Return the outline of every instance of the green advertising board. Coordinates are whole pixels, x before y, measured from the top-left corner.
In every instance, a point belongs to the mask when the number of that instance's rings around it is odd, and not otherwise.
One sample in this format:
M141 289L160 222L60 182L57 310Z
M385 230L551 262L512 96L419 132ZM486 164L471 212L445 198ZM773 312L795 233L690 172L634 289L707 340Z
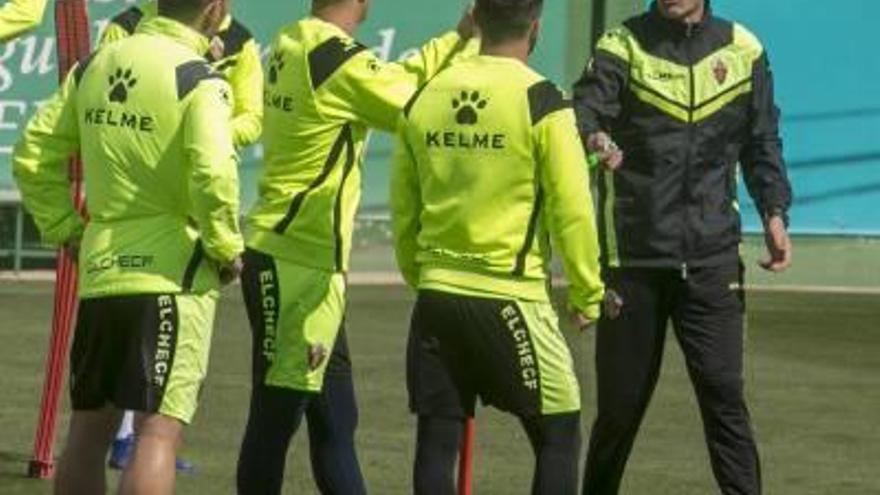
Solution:
M9 162L12 148L27 120L57 86L56 43L51 5L42 28L34 33L0 47L0 189L14 187ZM374 49L379 56L390 61L399 60L433 36L455 27L468 0L373 0L370 18L357 34L359 40ZM572 28L582 24L573 21L572 15L581 13L586 0L572 0L573 4L560 0L551 0L546 3L543 36L532 61L537 69L560 84L569 84L574 73L569 62L573 53L582 58L584 52L568 48ZM307 14L309 0L238 0L234 6L236 16L253 32L265 51L275 32L283 26ZM371 140L364 168L364 206L368 209L382 209L387 203L387 187L388 163L392 147L390 136L377 133ZM139 0L88 0L93 39L97 38L115 14L135 4ZM248 206L254 198L261 159L260 146L242 150L242 181L243 205Z

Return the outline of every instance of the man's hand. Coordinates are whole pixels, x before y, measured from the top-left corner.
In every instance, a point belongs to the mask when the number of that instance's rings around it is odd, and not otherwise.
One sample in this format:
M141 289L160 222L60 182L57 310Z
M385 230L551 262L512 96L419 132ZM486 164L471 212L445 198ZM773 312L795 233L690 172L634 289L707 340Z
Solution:
M463 40L469 40L478 35L478 30L474 18L473 11L474 13L474 7L471 3L465 10L462 17L457 26L457 31Z
M595 322L577 310L573 310L572 315L572 323L579 331L584 332L590 329L595 323Z
M589 152L596 154L599 160L599 164L607 170L612 171L617 170L622 164L624 156L622 152L614 141L605 132L599 132L588 135L586 145Z
M225 286L230 284L236 280L240 275L243 269L243 261L239 255L230 262L224 266L221 267L219 272L221 284Z
M783 272L791 265L792 257L792 244L784 221L782 217L778 215L770 216L765 222L764 233L769 258L759 262L762 268L768 271L779 273Z

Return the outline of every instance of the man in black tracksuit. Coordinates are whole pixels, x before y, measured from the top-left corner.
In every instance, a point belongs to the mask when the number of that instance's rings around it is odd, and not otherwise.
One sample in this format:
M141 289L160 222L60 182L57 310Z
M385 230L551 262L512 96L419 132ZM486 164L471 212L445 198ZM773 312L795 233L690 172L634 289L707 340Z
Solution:
M791 247L786 225L792 193L782 157L771 70L761 43L742 26L712 16L708 0L659 0L645 13L604 34L597 46L594 57L574 91L580 130L587 144L605 166L598 184L603 273L609 291L597 335L598 414L591 436L584 489L585 495L617 494L626 462L659 374L667 325L670 319L684 354L700 407L714 473L723 494L759 494L761 490L758 455L744 399L742 369L744 319L743 271L738 252L741 230L736 191L738 166L764 220L769 259L761 264L765 269L780 272L790 265Z

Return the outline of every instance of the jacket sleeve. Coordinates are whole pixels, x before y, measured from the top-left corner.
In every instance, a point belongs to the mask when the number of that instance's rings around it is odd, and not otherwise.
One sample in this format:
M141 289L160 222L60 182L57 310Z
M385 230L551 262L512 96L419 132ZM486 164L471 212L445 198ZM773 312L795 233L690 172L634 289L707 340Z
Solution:
M749 128L747 140L741 151L740 160L746 185L762 216L773 214L780 214L787 220L787 212L791 205L792 197L791 186L782 154L782 142L779 131L779 110L775 102L773 77L766 54L762 54L754 64L753 73L753 91L752 100L749 110Z
M613 127L613 123L620 117L622 109L622 93L628 83L630 57L627 45L627 31L623 28L618 28L605 34L597 44L593 58L589 61L581 78L574 86L574 99L578 128L583 135L591 134L601 130L608 131Z
M82 235L84 222L74 206L70 188L68 166L70 158L79 149L79 134L76 105L76 85L74 69L60 89L37 113L28 124L14 150L12 161L14 177L21 192L24 205L33 217L44 241L48 244L57 246Z
M193 217L198 225L205 250L209 257L220 263L227 263L243 252L243 242L239 225L239 185L237 167L238 161L232 142L230 88L224 80L210 79L200 83L190 98L184 119L184 147L190 165L189 192Z
M417 238L420 228L419 220L422 207L419 180L416 167L416 163L406 137L406 119L402 116L399 130L391 174L390 201L394 245L397 262L404 279L411 288L418 288L419 268L416 259L418 248Z
M8 41L18 36L39 26L42 22L44 14L46 8L47 0L8 0L0 9L0 41Z
M545 208L544 219L556 252L560 257L569 284L569 302L571 306L594 321L599 316L600 304L604 296L604 287L600 277L599 246L586 157L575 124L575 116L569 108L549 114L535 128L535 134L541 190L544 194Z
M467 46L454 31L429 42L405 61L396 63L385 63L369 50L363 50L344 64L336 75L327 82L329 109L334 115L349 120L358 120L370 127L391 132L395 130L400 112L419 87L450 64L456 54Z
M262 133L263 101L263 82L264 76L262 68L258 46L254 40L250 40L245 45L238 59L238 63L230 73L230 82L235 102L232 124L233 140L236 148L243 148L256 143L259 139Z

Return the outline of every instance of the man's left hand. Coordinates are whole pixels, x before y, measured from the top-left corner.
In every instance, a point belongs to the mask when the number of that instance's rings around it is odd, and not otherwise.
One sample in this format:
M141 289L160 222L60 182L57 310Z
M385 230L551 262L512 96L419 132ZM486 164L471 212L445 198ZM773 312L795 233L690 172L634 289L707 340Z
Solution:
M775 215L768 218L765 222L765 241L769 257L759 263L762 268L775 273L779 273L783 272L790 267L792 260L792 243L783 219L780 215Z

